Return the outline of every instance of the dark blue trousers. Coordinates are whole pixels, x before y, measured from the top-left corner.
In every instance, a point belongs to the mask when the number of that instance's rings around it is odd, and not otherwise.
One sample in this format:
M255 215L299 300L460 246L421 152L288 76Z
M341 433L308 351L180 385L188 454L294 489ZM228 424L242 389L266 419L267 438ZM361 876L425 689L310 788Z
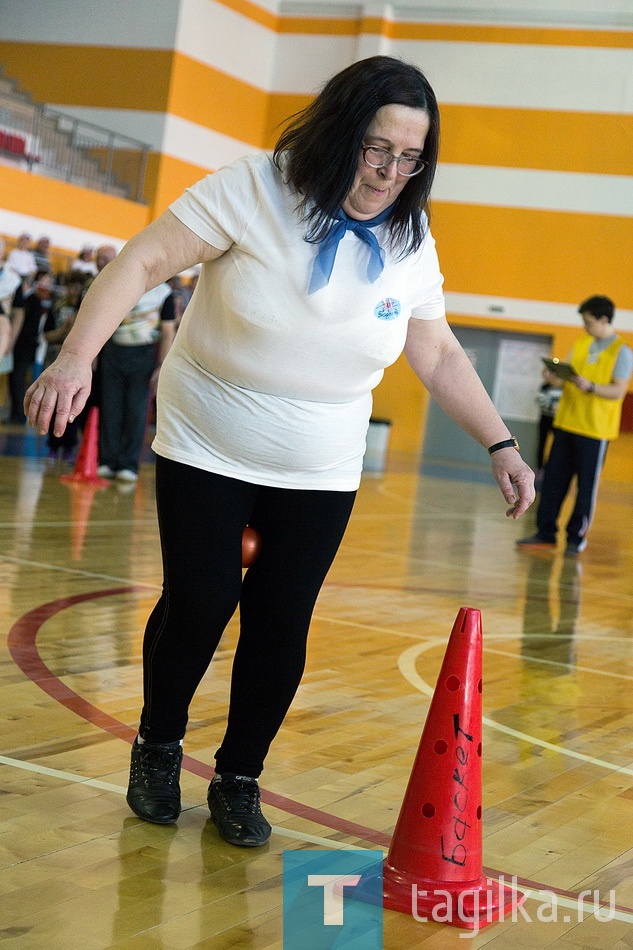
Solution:
M570 489L573 478L576 477L576 499L574 508L566 527L568 542L578 544L586 535L591 523L594 512L599 478L606 455L608 441L582 436L553 427L554 437L549 457L545 467L544 477L537 515L537 528L539 536L548 541L556 541L558 519L561 507Z
M101 465L107 465L115 472L125 469L137 472L143 445L150 392L150 380L156 364L156 350L153 343L134 346L124 346L108 341L103 348L100 358L101 390L101 407L99 429L99 460Z

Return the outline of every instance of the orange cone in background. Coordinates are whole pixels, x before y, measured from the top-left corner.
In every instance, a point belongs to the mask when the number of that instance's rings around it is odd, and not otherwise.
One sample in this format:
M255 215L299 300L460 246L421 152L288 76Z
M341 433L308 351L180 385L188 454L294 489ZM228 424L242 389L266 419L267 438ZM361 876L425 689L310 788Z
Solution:
M86 483L101 487L106 487L110 484L108 480L100 478L97 474L98 462L98 424L99 412L97 407L92 407L89 412L73 473L69 475L60 476L60 481L72 483Z
M433 920L468 929L478 929L503 917L522 902L524 895L512 888L486 878L482 870L482 631L480 610L462 607L453 627L389 851L383 867L384 907L415 916L419 920ZM363 898L355 887L353 897Z

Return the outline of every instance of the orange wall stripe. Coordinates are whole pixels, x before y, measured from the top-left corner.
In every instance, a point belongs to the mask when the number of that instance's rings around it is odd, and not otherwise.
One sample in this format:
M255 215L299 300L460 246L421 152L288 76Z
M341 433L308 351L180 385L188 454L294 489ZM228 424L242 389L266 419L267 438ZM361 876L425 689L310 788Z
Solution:
M362 33L384 35L393 39L415 39L459 42L502 43L585 47L624 48L633 48L633 30L589 30L549 27L517 27L473 24L427 23L388 20L378 17L361 17L357 19L307 16L276 16L246 0L216 0L222 5L229 8L275 32L320 35L357 35Z
M561 28L547 28L469 25L465 24L445 24L384 21L384 35L393 39L442 41L449 42L492 43L578 47L633 48L633 31L584 30Z
M8 211L13 211L82 229L87 229L126 240L142 229L149 221L149 210L146 206L63 182L11 168L3 165L0 169L0 206Z
M175 54L170 97L167 111L205 127L259 147L263 144L269 96L266 92L181 54Z
M153 186L154 199L152 210L152 219L157 217L190 186L210 173L208 169L181 160L167 155L156 156L157 161L153 171Z
M633 115L624 115L536 110L532 109L441 104L442 137L440 158L443 162L601 174L630 175L633 155Z
M274 32L278 27L279 17L253 3L248 0L218 0L219 5L223 6L267 28Z
M160 112L167 111L172 63L174 55L172 51L53 44L1 42L0 57L6 74L13 78L39 102L53 102L57 104L102 108L122 108Z
M453 163L605 174L630 175L633 150L633 115L567 112L501 107L445 104L440 104L442 128L440 161ZM313 97L306 95L272 94L269 101L267 128L263 145L271 149L280 133L277 124L309 105ZM561 148L561 142L573 142L573 148ZM596 147L597 142L609 143L608 147ZM591 128L591 136L587 135L587 128Z
M278 20L275 31L281 34L318 35L358 35L362 33L382 33L380 26L384 22L378 18L350 19L329 18L283 17ZM370 28L366 28L366 24L370 24Z
M273 148L285 124L290 117L308 106L314 97L308 95L274 94L269 97L265 131L262 146L267 149Z
M448 291L525 299L566 301L572 304L592 294L608 294L620 308L633 309L633 284L630 277L630 250L633 245L633 218L436 202L432 207L432 226Z

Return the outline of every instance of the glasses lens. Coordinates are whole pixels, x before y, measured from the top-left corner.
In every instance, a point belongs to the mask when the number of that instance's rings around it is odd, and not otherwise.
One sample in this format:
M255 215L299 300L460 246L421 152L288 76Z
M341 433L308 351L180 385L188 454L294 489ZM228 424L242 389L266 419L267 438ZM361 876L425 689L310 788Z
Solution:
M398 170L401 175L408 177L414 176L423 170L425 163L423 160L414 158L400 157L397 164Z
M410 177L415 175L422 171L426 163L421 159L412 157L402 156L396 159L388 150L373 146L364 146L363 153L365 162L370 166L376 168L381 168L390 165L392 161L396 160L398 173L406 177Z
M391 162L392 158L391 154L387 150L376 147L366 146L364 150L364 156L366 163L373 167L383 167L387 165Z

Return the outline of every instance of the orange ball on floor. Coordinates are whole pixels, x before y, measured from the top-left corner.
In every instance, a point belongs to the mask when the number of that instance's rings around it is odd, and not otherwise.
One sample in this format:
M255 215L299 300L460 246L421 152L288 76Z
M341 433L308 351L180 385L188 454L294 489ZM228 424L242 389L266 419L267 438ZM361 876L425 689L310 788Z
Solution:
M262 539L258 531L248 524L243 531L242 540L242 566L246 568L250 567L258 557L261 547Z

